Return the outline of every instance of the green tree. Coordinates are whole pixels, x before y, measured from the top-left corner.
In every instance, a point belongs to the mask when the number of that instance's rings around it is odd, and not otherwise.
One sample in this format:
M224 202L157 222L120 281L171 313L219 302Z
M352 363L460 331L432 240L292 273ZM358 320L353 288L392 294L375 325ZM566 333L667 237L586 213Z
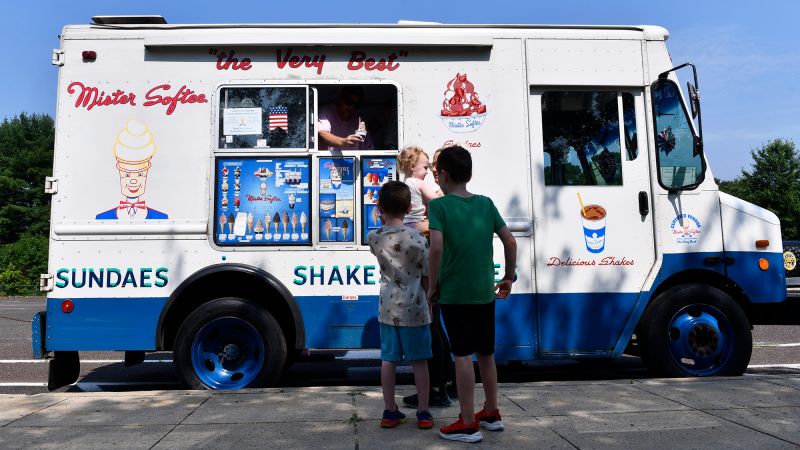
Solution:
M26 234L14 243L0 245L0 295L36 295L38 291L39 275L47 272L48 252L48 236L33 236Z
M52 171L53 152L55 131L52 118L44 114L28 115L24 113L11 119L4 119L0 126L0 204L0 245L16 241L24 232L34 235L46 236L49 230L50 198L43 190L45 176L50 175Z
M783 240L793 240L800 239L800 156L793 141L777 139L751 151L753 162L751 171L743 170L740 176L734 180L720 183L720 189L740 198L768 209L776 214L781 221Z

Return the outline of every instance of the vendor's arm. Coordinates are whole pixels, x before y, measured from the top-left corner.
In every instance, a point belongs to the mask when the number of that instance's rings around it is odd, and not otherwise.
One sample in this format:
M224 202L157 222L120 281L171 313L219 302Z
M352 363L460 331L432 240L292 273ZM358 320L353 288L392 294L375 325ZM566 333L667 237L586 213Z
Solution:
M318 130L318 133L321 143L331 147L353 147L364 141L361 137L355 134L344 137L337 136L329 131Z

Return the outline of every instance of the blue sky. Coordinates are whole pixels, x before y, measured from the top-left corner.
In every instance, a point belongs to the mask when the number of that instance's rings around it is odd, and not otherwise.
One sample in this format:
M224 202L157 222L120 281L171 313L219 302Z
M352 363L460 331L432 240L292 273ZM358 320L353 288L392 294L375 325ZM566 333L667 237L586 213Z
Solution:
M731 1L561 0L556 1L516 0L467 1L459 0L440 2L428 0L323 2L315 0L280 2L275 0L219 2L203 0L188 1L116 0L23 1L13 0L4 4L5 22L0 29L0 37L5 46L0 82L6 87L0 106L0 117L10 117L21 112L54 114L57 70L50 64L51 50L59 46L58 35L63 25L89 23L92 15L161 14L171 23L393 23L400 19L460 23L648 24L662 25L672 34L667 44L675 64L687 61L695 62L699 70L706 149L715 177L731 179L751 164L750 150L776 138L788 138L800 146L800 35L796 29L800 15L800 0L744 2L740 6Z

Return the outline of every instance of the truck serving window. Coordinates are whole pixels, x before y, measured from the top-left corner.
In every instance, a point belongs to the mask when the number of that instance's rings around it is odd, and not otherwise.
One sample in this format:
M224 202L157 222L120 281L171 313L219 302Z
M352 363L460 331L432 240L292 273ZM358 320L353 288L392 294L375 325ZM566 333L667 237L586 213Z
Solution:
M669 80L658 80L653 84L652 93L653 114L655 125L658 171L660 184L667 189L678 189L695 186L703 180L705 168L701 152L698 148L688 114L681 100L680 91L677 85Z
M305 85L295 87L238 87L222 88L219 97L219 148L230 149L260 148L265 149L300 149L304 150L308 148L308 89Z
M597 185L601 186L622 185L621 151L623 147L620 141L620 103L619 98L621 94L615 91L550 91L542 93L542 126L543 136L545 185L561 186L566 185ZM630 133L635 136L635 116L631 127L625 126L626 142ZM628 159L636 158L636 148L629 148ZM631 97L630 103L632 111L633 102Z

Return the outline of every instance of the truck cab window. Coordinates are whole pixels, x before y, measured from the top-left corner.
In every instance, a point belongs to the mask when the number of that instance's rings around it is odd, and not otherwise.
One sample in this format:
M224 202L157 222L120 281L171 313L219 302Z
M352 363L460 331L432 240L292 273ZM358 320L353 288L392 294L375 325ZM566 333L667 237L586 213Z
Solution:
M702 153L695 150L696 146L695 136L687 112L681 99L678 86L670 80L658 80L653 85L652 92L653 114L655 125L658 171L659 182L665 189L679 189L696 185L703 180L705 168Z
M545 185L622 185L620 130L620 113L618 105L618 93L614 91L549 91L543 93L541 98L545 172Z
M636 118L634 101L634 97L629 93L622 93L623 114L624 134L626 152L629 161L635 160L638 154L638 135L636 123Z
M234 87L221 89L219 97L219 148L233 149L252 148L291 149L307 149L308 132L307 119L308 89L304 86L294 87Z

